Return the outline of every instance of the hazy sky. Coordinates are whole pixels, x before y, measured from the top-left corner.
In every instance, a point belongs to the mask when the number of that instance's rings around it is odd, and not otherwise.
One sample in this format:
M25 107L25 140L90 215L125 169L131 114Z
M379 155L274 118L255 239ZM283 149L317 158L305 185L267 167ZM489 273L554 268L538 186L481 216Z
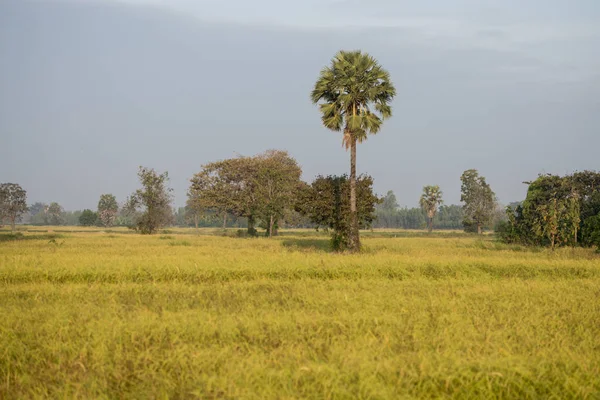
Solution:
M389 70L398 92L392 120L358 149L358 170L373 176L378 194L394 189L401 205L416 206L423 185L440 184L448 204L459 202L461 172L474 167L486 177L502 203L523 199L527 187L520 182L533 179L541 172L562 174L585 169L600 169L600 3L596 0L294 0L205 0L51 1L0 0L0 182L18 182L28 191L29 203L58 201L67 209L95 208L100 193L114 193L121 202L138 187L136 174L138 165L169 171L178 206L184 204L189 178L206 162L242 154L251 155L271 148L286 149L302 164L306 181L318 174L341 174L349 170L349 154L341 147L341 135L322 129L317 109L309 102L309 93L319 71L339 49L361 49L372 54Z

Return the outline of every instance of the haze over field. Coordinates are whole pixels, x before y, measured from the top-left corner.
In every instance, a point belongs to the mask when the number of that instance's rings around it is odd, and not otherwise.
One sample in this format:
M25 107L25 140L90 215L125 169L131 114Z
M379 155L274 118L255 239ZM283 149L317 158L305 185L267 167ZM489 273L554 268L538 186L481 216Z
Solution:
M166 1L1 1L0 5L0 182L19 182L28 192L29 201L60 202L66 209L95 208L100 193L114 193L121 202L136 186L138 164L170 172L178 206L184 203L189 178L206 162L239 154L252 155L269 148L288 149L303 167L306 181L318 174L349 172L349 154L341 147L341 136L321 127L318 111L308 98L319 71L338 49L363 49L377 58L390 72L399 94L393 104L395 114L379 134L359 147L358 170L373 175L377 192L395 191L401 205L416 206L423 185L440 184L448 204L460 201L460 173L469 168L479 169L503 203L524 199L526 187L521 181L533 179L540 172L563 174L576 170L598 169L600 89L600 5L595 1L478 1L472 0L415 2L386 0L366 1Z

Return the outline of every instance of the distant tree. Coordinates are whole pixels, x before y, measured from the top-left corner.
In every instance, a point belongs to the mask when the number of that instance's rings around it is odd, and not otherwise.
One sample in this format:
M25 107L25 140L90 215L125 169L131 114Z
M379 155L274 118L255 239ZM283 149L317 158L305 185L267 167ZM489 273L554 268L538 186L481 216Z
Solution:
M420 198L419 203L421 207L426 214L428 218L428 231L432 233L433 227L433 222L437 212L439 206L443 203L442 196L442 192L437 184L436 186L425 186L423 189L423 193Z
M47 223L50 225L64 225L65 223L64 210L62 206L55 202L52 202L45 211Z
M185 213L187 220L193 222L196 229L198 229L199 223L206 210L206 208L202 201L202 194L199 186L191 186L187 193L188 197L186 202Z
M426 218L425 214L421 208L408 208L406 207L399 210L399 219L401 227L405 229L422 229L427 226Z
M12 183L2 183L0 186L0 223L5 220L10 222L11 229L14 233L16 222L20 221L23 214L28 210L26 198L26 192L20 185Z
M463 223L464 211L462 206L456 205L441 205L434 219L434 225L439 229L463 229Z
M48 205L40 202L36 202L29 207L30 223L34 225L49 225L47 214Z
M227 218L230 214L237 218L243 218L247 220L248 235L253 236L257 234L256 227L261 220L268 236L276 235L279 220L283 218L286 209L291 208L297 187L300 181L301 170L296 161L287 152L278 150L270 150L253 157L239 157L210 163L203 166L201 171L192 177L186 205L190 213L197 223L202 215L209 215L213 212L221 216L224 229L227 224Z
M82 210L68 211L65 210L63 213L63 225L72 226L76 226L80 224L80 216L81 216L83 212Z
M374 227L387 228L397 228L401 225L399 220L398 205L396 197L393 191L390 190L382 199L382 202L376 206L376 220L374 223Z
M382 202L376 207L379 209L386 211L395 211L398 209L399 205L398 205L396 197L393 191L389 190L387 193L382 199Z
M350 229L345 237L349 241L345 245L349 250L355 252L360 249L359 224L356 188L356 160L357 144L366 140L368 135L378 133L384 120L392 116L392 110L389 104L395 96L396 91L391 81L389 73L371 56L360 51L340 51L335 55L330 65L322 70L311 94L311 98L314 104L319 104L322 122L327 129L339 132L343 130L343 145L351 150L350 175L350 210Z
M223 226L226 226L228 213L239 217L243 217L248 219L247 229L250 236L256 235L255 226L258 206L256 195L256 175L258 167L255 159L251 157L239 157L230 159L204 164L201 171L192 177L190 189L188 191L188 206L196 215L211 210L222 216Z
M496 207L496 196L483 176L479 176L477 170L471 169L464 172L461 177L461 202L464 202L464 219L463 224L467 231L475 231L479 234L483 233L481 229L492 221Z
M97 208L97 212L98 218L101 224L105 227L109 227L113 226L117 217L119 208L118 204L114 195L110 194L102 194L100 197Z
M80 225L85 226L93 226L97 223L98 217L97 213L93 212L92 210L86 209L85 208L79 217L79 221Z
M332 231L332 246L334 250L339 251L350 250L348 237L351 233L350 202L348 194L350 190L350 183L347 175L341 176L318 176L311 185L306 184L302 185L297 198L296 210L302 214L308 216L313 223L319 227L323 227ZM372 191L373 179L364 175L357 178L357 203L359 227L364 228L369 228L376 217L375 212L375 207L380 201Z
M287 152L278 150L270 150L256 157L258 161L257 175L253 178L256 180L257 215L264 221L267 232L267 236L271 237L275 235L278 222L283 218L285 210L291 207L298 189L302 172L295 159L290 156Z
M170 224L173 218L171 207L172 196L171 195L172 189L167 187L168 177L168 173L159 174L153 169L139 167L138 175L142 188L133 193L128 199L126 203L125 208L129 214L133 216L133 228L139 231L143 234L152 234L162 227Z

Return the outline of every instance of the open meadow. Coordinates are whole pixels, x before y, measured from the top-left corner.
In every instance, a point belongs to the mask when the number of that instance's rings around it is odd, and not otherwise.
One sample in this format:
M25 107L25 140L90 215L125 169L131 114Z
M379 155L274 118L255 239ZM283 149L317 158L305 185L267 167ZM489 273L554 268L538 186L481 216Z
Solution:
M600 399L600 256L591 249L532 249L496 243L491 236L483 239L454 232L417 233L385 231L363 232L364 252L355 255L330 253L327 235L312 231L283 231L280 237L251 239L224 236L217 230L176 229L148 237L117 229L106 232L95 228L30 229L16 236L0 232L0 398L243 398L248 399L293 398L509 398L514 399L557 398Z

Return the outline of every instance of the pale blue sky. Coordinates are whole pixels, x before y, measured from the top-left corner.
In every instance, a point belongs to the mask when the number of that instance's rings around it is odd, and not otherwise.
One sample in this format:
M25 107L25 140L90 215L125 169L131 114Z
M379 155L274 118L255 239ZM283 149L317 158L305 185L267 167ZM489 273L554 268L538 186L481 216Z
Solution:
M138 164L170 172L178 206L184 203L188 180L206 162L239 154L251 155L272 147L286 149L302 164L306 181L318 174L345 173L349 163L339 135L321 128L317 110L307 96L320 70L337 50L359 48L374 55L390 72L398 90L394 116L380 134L359 147L358 170L373 175L377 192L395 191L401 205L416 206L422 185L439 184L446 195L446 203L458 203L461 171L474 167L484 174L503 203L522 199L526 188L521 182L544 172L564 174L576 170L600 168L597 154L600 147L600 3L593 0L502 0L446 0L424 1L376 0L232 1L220 0L26 1L8 0L0 2L0 182L16 181L28 190L30 201L58 201L68 209L95 208L100 193L113 192L121 202L137 187L136 172Z

